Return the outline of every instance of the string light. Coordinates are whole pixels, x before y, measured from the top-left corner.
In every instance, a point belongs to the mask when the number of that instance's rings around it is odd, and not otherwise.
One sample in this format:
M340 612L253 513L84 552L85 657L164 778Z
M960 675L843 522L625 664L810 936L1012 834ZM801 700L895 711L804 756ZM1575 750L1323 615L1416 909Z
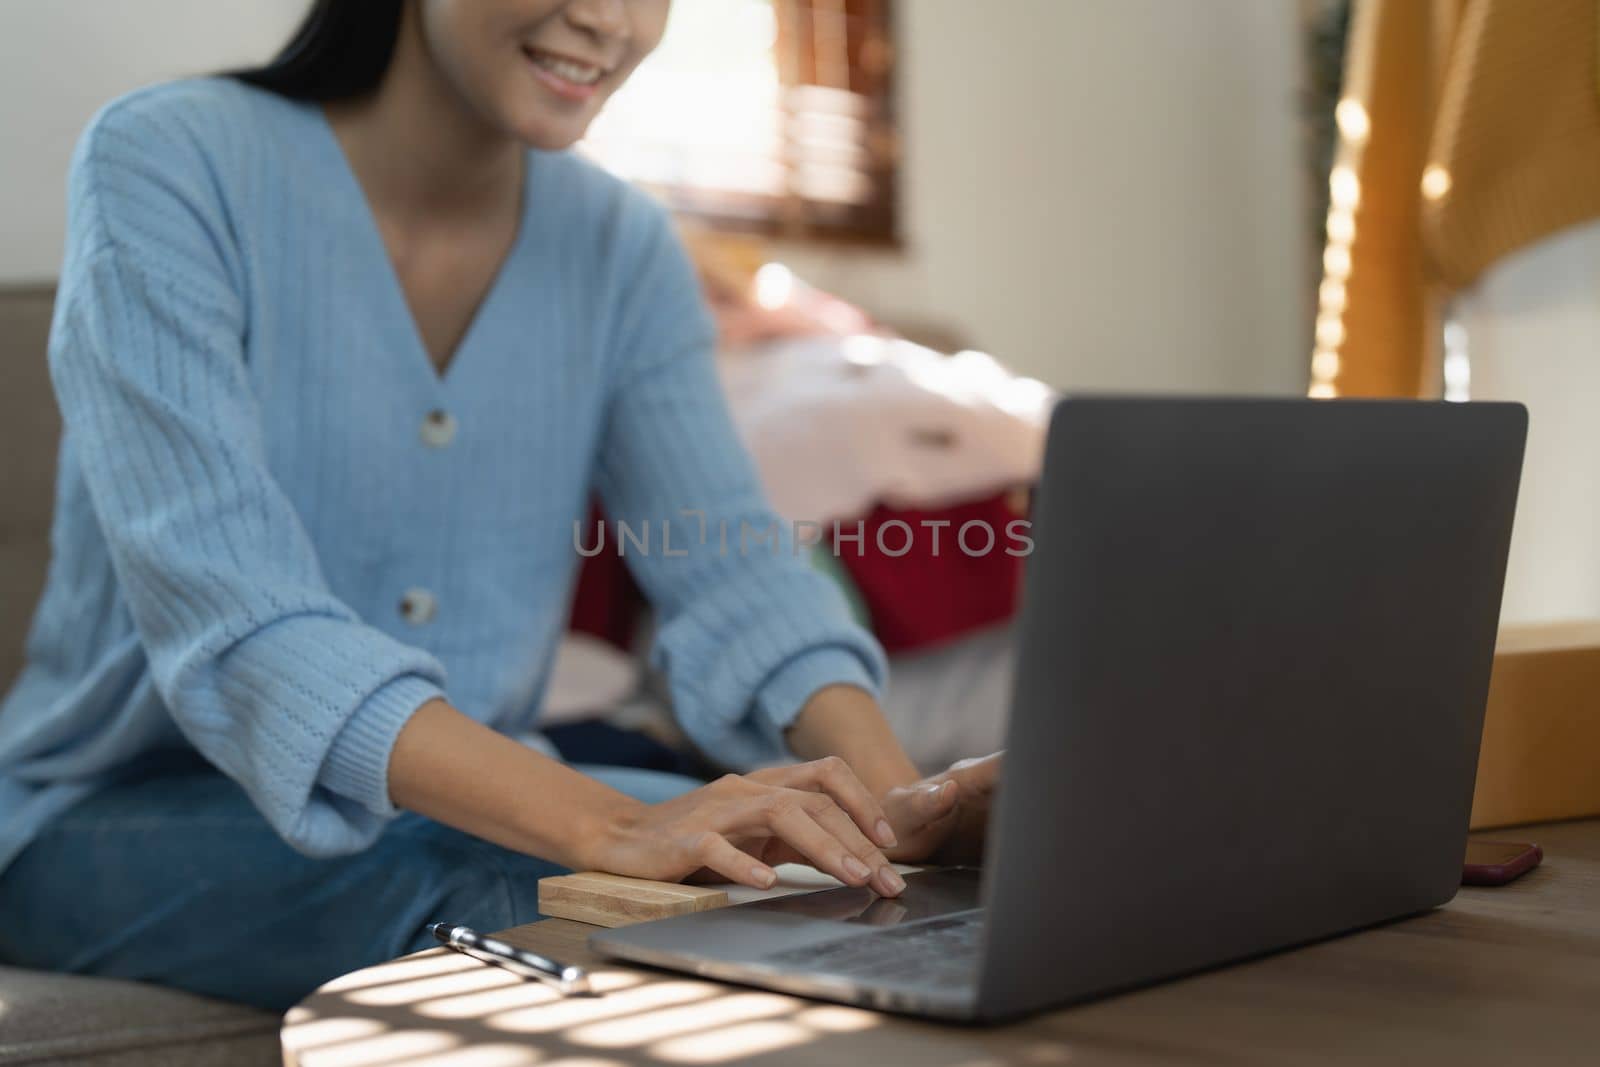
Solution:
M1335 119L1341 134L1345 140L1354 145L1359 145L1364 143L1370 131L1370 123L1366 109L1358 100L1347 98L1340 101L1335 110Z
M1329 276L1342 281L1349 276L1351 269L1351 257L1349 248L1342 244L1329 244L1325 250L1324 257L1324 269Z
M1327 235L1332 240L1344 244L1349 244L1354 240L1355 226L1353 212L1346 210L1334 210L1329 213L1327 221Z
M1315 332L1317 343L1319 347L1332 350L1338 348L1345 338L1345 330L1342 322L1338 316L1324 314L1318 317Z
M1315 327L1316 344L1311 361L1311 382L1307 394L1314 398L1332 398L1340 395L1336 382L1341 369L1340 347L1348 337L1342 317L1348 303L1346 281L1351 274L1353 262L1351 250L1356 234L1356 212L1361 200L1361 183L1353 164L1371 133L1370 117L1362 102L1353 98L1344 98L1337 103L1334 116L1342 141L1342 158L1329 173L1329 210L1326 222L1327 239L1323 255L1324 277L1318 289L1319 309Z
M1360 182L1354 170L1347 164L1341 163L1333 168L1329 181L1331 202L1335 209L1353 212L1359 206L1360 196Z
M1430 164L1424 170L1421 180L1421 191L1423 196L1430 201L1437 201L1442 199L1450 193L1453 182L1450 172L1445 168L1437 164Z

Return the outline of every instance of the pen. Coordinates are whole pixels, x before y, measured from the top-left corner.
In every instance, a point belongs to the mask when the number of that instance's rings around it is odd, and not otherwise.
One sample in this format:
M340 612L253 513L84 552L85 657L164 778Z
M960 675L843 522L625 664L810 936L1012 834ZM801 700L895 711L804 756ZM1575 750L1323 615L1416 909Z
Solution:
M492 937L486 937L465 926L445 923L433 923L429 928L434 937L443 944L457 951L525 977L539 980L553 986L564 996L587 994L591 989L587 973L580 967L562 964L541 955L518 948Z

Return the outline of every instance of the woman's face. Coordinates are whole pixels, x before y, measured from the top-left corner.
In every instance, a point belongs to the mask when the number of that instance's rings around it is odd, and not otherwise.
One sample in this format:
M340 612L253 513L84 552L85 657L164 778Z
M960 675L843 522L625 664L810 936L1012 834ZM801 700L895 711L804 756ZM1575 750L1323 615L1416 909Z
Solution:
M580 139L604 103L660 41L671 0L420 0L421 29L425 46L447 82L491 125L534 147L550 150L565 149Z

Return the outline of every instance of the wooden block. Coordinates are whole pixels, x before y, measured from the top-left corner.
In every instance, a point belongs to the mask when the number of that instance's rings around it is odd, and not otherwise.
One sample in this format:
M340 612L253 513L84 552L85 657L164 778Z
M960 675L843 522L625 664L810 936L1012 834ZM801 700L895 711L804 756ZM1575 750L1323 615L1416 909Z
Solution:
M1473 829L1600 815L1600 771L1596 770L1600 743L1600 621L1503 627L1500 631L1491 680L1471 820Z
M548 917L558 917L605 927L615 927L727 906L730 898L725 890L624 877L596 872L583 872L569 875L548 877L539 881L539 912Z

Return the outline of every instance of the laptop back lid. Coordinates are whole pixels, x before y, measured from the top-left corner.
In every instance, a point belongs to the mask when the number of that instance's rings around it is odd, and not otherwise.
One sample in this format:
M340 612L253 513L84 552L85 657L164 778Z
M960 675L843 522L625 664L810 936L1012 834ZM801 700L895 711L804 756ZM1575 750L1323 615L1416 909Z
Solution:
M1094 398L1065 400L1055 411L1033 528L1004 782L991 827L985 894L989 919L978 1012L994 1018L1135 986L1425 910L1451 899L1459 881L1526 425L1521 405L1424 402Z

